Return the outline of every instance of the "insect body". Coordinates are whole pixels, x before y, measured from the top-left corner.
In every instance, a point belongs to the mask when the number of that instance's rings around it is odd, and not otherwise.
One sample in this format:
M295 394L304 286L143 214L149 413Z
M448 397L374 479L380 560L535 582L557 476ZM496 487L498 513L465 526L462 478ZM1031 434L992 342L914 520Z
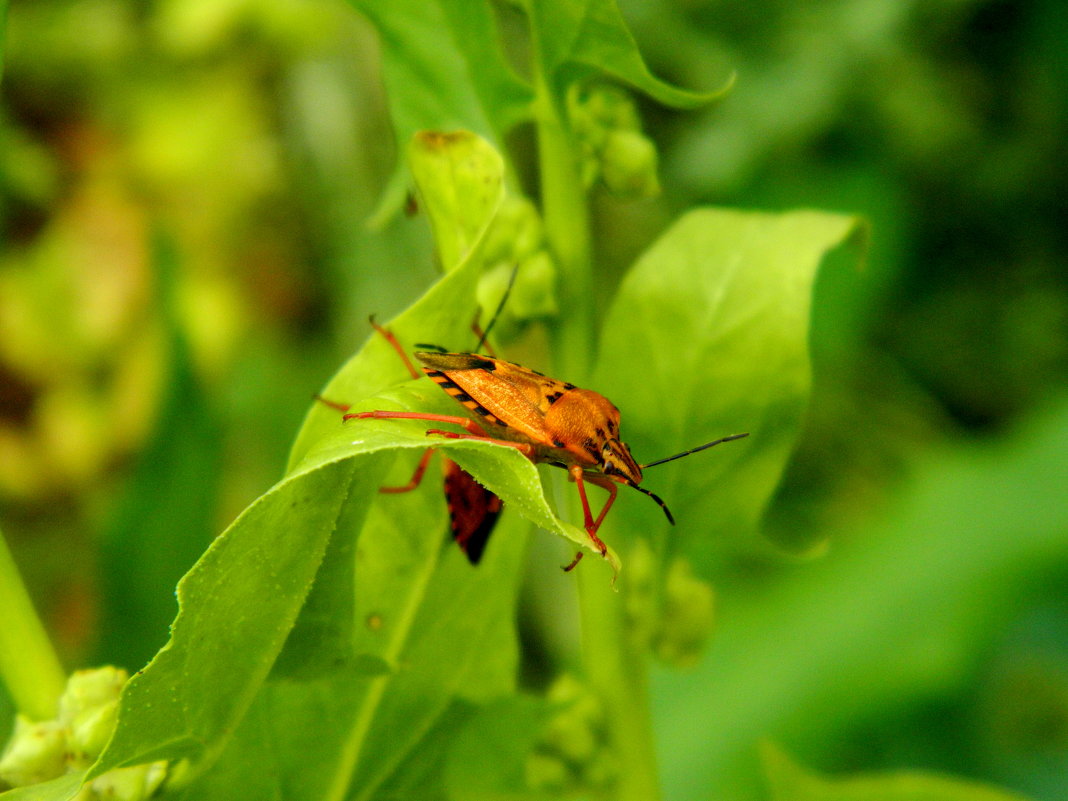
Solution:
M670 523L675 522L666 504L655 494L639 486L643 470L748 434L731 435L668 458L644 465L638 464L619 435L619 410L604 396L495 357L472 353L434 352L415 352L425 374L468 410L468 417L411 412L371 411L346 414L343 419L417 419L459 425L465 433L433 429L426 432L448 438L485 440L515 448L536 463L546 463L565 468L577 488L583 509L585 530L602 556L607 556L607 547L597 533L617 494L617 483L630 486L652 498L664 511ZM592 513L584 484L588 483L604 488L610 495L596 518ZM582 557L581 551L564 570L572 569ZM394 342L392 335L382 330Z

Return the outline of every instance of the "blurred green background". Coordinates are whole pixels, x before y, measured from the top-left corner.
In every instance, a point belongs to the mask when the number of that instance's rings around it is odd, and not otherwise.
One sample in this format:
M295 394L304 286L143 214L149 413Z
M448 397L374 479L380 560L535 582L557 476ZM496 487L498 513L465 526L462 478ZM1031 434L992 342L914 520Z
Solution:
M600 191L593 200L602 308L621 272L680 211L699 203L775 209L803 206L862 213L871 223L871 245L863 271L829 263L818 286L813 337L817 380L806 431L767 519L768 535L782 550L741 555L720 571L718 630L710 654L692 673L657 672L654 703L668 798L759 798L753 743L768 734L813 766L829 772L923 767L1001 783L1042 800L1068 798L1068 158L1068 16L1061 1L997 2L974 0L733 3L635 0L621 4L654 73L687 87L709 88L731 67L738 85L716 108L676 114L642 101L646 130L660 148L664 193L659 200L626 204ZM136 670L166 641L175 583L219 530L277 478L311 395L368 334L368 314L387 318L420 294L436 274L426 222L399 215L378 229L367 224L395 159L372 29L343 3L323 0L25 0L10 3L0 113L0 522L68 668L108 660ZM532 175L530 137L521 130L511 143L521 174Z

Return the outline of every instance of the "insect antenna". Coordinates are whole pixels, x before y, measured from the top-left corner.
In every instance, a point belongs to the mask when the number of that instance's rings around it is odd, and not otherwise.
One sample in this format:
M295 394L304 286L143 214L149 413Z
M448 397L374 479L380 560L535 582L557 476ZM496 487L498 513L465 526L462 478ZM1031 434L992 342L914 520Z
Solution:
M675 521L673 516L666 504L661 498L652 492L635 484L631 483L629 486L650 497L662 508L670 524L675 525Z
M496 322L513 288L519 268L517 263L511 273L508 284L502 297L494 313L486 327L483 331L479 340L475 348L475 352L480 352L487 340L489 334Z
M422 351L432 351L438 353L448 353L447 349L439 345L427 343L414 343L415 348Z
M722 443L747 437L749 433L742 433L721 438L686 451L649 463L638 465L643 470L653 466L657 466L692 454L712 447Z

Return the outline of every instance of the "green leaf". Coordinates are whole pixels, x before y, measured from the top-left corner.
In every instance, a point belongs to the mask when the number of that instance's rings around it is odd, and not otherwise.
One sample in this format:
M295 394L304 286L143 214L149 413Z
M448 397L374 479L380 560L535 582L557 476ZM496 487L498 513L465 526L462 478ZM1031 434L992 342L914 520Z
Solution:
M366 16L377 29L381 44L384 77L398 152L402 154L416 132L424 129L444 130L469 129L500 145L506 132L529 114L532 95L528 86L515 75L503 58L490 5L484 0L397 0L385 4L376 0L350 0L353 6ZM403 171L396 172L381 211L396 210L403 195Z
M84 772L73 773L42 783L19 788L0 793L0 798L4 801L69 801L77 795L82 784L84 776Z
M615 0L534 0L528 4L535 45L539 51L540 66L553 88L556 99L561 105L569 85L586 78L607 75L633 86L666 106L683 109L701 106L717 98L730 87L730 81L721 89L711 92L697 92L680 89L652 75L645 63Z
M423 208L433 229L437 253L445 271L453 270L470 255L483 235L487 220L493 217L502 200L504 164L500 154L485 140L468 131L449 133L422 131L413 136L407 151L411 170L419 190Z
M376 595L363 601L377 609L373 627L368 616L360 620L370 634L378 638L393 666L392 672L371 677L342 669L319 681L272 682L265 686L217 767L190 786L186 798L227 799L242 795L242 787L257 787L254 797L271 797L286 787L299 788L302 797L376 797L383 787L407 783L413 765L442 764L449 742L438 733L453 730L458 699L506 696L514 690L518 651L514 627L516 595L525 542L513 525L495 533L495 541L476 570L449 541L444 518L438 513L433 537L422 536L421 576L397 595L408 599L407 609L389 610L390 597ZM399 502L406 529L423 523L419 515L442 505L433 487L423 491L385 498L386 503ZM408 541L393 542L394 568L403 570L413 538L409 530ZM361 548L376 526L370 517L360 540Z
M527 529L514 517L507 526L501 525L477 570L449 540L445 515L440 514L440 486L426 492L438 508L439 540L446 549L414 615L411 634L398 662L405 668L378 681L385 687L368 733L359 769L355 771L356 798L373 798L377 788L396 778L406 760L431 756L425 744L459 698L479 703L514 692L518 665L518 645L515 628L516 603Z
M371 475L355 472L352 462L340 461L288 477L258 499L222 534L178 585L179 613L173 625L171 639L144 670L132 678L122 694L116 733L90 774L90 778L122 765L182 757L208 765L225 744L234 727L247 710L283 644L309 590L331 534L346 502L362 508L378 489Z
M404 421L359 421L324 439L288 478L250 508L213 546L179 587L181 609L170 644L124 692L119 729L96 770L153 759L187 756L204 768L225 746L229 734L251 705L298 611L332 529L342 521L354 525L356 510L378 507L359 533L357 571L354 649L381 659L392 671L372 678L342 662L335 671L347 677L346 693L331 692L334 713L348 724L318 734L321 749L336 756L338 782L374 788L383 782L457 695L476 699L509 690L515 670L515 648L501 648L501 638L512 636L512 604L523 542L515 536L502 547L491 547L478 571L473 571L456 548L448 547L443 563L440 554L448 535L440 492L432 486L400 496L378 496L382 470L370 455L400 446L418 452L427 446L422 426L407 427ZM455 441L441 447L500 495L511 509L554 525L534 466L512 449L477 441ZM411 387L401 387L372 404L400 406L397 397L421 398ZM291 719L281 718L279 739L293 728ZM451 401L427 381L430 398ZM573 531L575 540L588 540L583 531ZM345 762L347 753L356 753L360 761ZM496 460L478 451L498 451ZM494 558L505 562L494 569Z
M762 750L764 766L770 786L772 801L1027 801L1023 796L976 782L915 771L904 771L884 774L827 779L806 770L778 748L767 744Z
M671 538L699 566L724 543L756 531L763 508L776 485L799 428L811 381L807 339L812 288L822 258L858 228L856 218L811 211L774 214L703 208L685 215L644 254L625 278L605 322L594 386L622 408L622 434L631 440L638 461L649 462L730 434L748 432L750 436L648 471L642 485L663 495L679 523ZM628 521L610 516L606 524L649 530L660 513L644 501Z
M445 773L445 782L450 798L467 801L500 801L504 799L526 799L540 797L526 787L526 762L539 737L543 736L552 709L545 700L522 696L515 696L484 707L454 732Z

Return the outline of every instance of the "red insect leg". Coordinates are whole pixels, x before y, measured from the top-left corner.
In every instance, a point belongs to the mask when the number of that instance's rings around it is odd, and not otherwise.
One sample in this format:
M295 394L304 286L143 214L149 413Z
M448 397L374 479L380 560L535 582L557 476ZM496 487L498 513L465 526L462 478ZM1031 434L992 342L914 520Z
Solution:
M328 407L344 413L349 411L351 405L338 402L327 399L317 394L312 398Z
M603 557L607 555L607 546L599 537L597 533L604 519L615 500L618 489L615 482L610 479L601 476L585 473L580 466L576 465L569 468L570 478L575 482L583 508L584 518L584 528ZM601 487L609 492L609 497L595 520L593 518L584 484L586 481ZM583 557L583 552L579 551L571 562L562 568L566 572L571 571Z
M386 339L389 344L393 347L407 368L412 378L415 379L419 378L421 374L414 366L406 353L392 332L388 329L376 323L373 316L368 320L373 328Z
M581 466L575 465L569 468L569 473L577 488L583 508L585 529L593 542L603 556L607 553L607 547L597 535L597 531L602 520L615 499L616 491L614 487L610 489L610 496L604 508L595 522L593 519L584 484L584 475Z
M381 487L378 492L385 493L403 493L416 489L419 485L427 468L428 463L433 453L433 449L428 448L424 453L412 477L406 485L395 487ZM314 399L327 406L342 412L348 412L350 405L329 400L316 394ZM353 415L346 415L342 419L347 419Z
M535 449L531 444L493 438L484 432L465 434L437 429L429 429L426 434L436 434L449 439L467 439L484 441L506 446L518 450L533 461L535 454ZM443 416L426 415L420 419L434 419L449 422L454 421ZM466 421L475 428L481 430L474 421Z
M429 461L433 454L433 448L427 448L424 452L411 478L407 484L401 486L391 487L380 487L379 493L391 493L396 494L408 492L417 488L421 482L427 468Z
M474 421L465 417L424 413L380 410L345 414L342 420L357 419L413 419L449 423L464 427L470 434L463 438L491 439L485 430ZM434 433L450 435L455 432L439 432L433 429ZM456 434L456 438L465 436Z

